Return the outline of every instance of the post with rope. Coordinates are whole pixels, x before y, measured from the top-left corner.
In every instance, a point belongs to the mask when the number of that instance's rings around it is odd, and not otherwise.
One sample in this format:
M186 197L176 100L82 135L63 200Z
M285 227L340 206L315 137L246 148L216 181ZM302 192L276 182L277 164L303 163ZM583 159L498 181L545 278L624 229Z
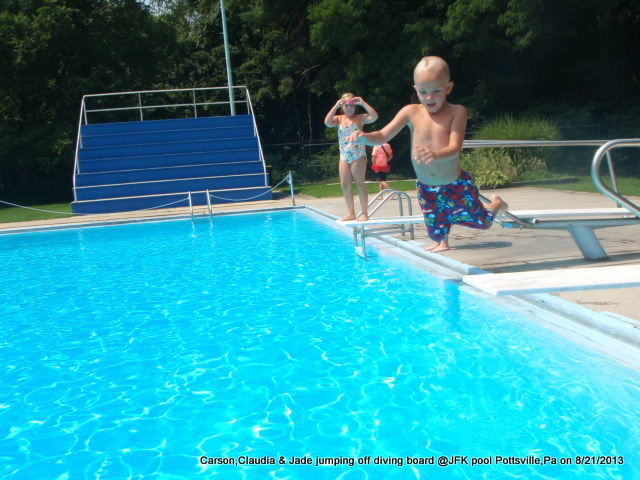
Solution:
M287 182L290 186L290 192L293 206L296 206L295 201L294 195L294 191L292 175L291 171L289 171L286 180Z

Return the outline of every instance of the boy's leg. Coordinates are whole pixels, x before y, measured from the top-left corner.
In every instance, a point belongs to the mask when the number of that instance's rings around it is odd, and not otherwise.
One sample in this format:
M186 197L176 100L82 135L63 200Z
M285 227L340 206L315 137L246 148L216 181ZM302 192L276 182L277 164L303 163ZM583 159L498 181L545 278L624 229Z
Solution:
M452 223L472 228L481 229L487 229L491 227L496 215L506 207L506 203L499 196L494 195L491 202L486 208L480 199L478 189L473 183L471 178L467 173L463 171L460 178L455 182L447 187L446 195L455 206L452 211L451 218Z
M426 228L429 236L435 243L426 249L434 252L449 250L448 237L451 225L446 214L441 204L444 199L441 192L443 187L430 187L417 181L418 191L418 198L424 218Z
M341 159L339 161L339 174L343 193L346 205L347 205L347 215L340 220L355 220L355 210L352 189L352 184L353 180L351 166Z
M350 165L353 178L357 188L362 212L358 220L368 220L368 194L366 188L365 177L367 165L367 160L365 155Z

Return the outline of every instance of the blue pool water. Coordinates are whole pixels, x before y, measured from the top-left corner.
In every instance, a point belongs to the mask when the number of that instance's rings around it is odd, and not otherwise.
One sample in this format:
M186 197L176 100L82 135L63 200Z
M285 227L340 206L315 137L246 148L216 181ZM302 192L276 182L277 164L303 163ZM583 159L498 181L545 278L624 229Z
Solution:
M5 479L332 479L424 478L620 479L640 478L640 374L561 338L530 320L394 258L378 255L365 262L354 254L351 238L298 211L221 217L195 221L174 221L0 236L0 478ZM407 458L438 462L440 455L459 463L464 455L469 465L407 465ZM325 460L338 465L288 465L291 457ZM203 464L218 459L237 463L223 466ZM238 465L242 462L271 462L276 465ZM473 457L490 464L471 467ZM576 464L596 460L610 465ZM547 456L548 465L531 464Z

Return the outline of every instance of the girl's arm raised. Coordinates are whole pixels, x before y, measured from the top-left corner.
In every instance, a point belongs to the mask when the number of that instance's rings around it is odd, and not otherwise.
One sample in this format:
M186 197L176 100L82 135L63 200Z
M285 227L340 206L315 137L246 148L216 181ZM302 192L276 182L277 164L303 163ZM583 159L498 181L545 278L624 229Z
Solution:
M326 116L324 122L327 127L336 127L339 121L336 114L337 110L341 107L345 100L339 99L336 103L330 110Z
M379 116L376 110L360 97L356 97L357 104L363 107L367 113L365 114L360 114L364 124L369 124L373 123L377 120Z

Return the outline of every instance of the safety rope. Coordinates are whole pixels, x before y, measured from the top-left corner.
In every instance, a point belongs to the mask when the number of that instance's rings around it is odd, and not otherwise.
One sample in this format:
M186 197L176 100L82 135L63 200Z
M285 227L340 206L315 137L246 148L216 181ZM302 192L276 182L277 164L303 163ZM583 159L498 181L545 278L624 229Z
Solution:
M0 203L1 203L15 207L48 213L64 215L78 216L85 215L94 215L94 213L85 213L63 212L41 209L25 206L1 200L0 199ZM187 195L185 198L176 201L161 205L138 210L128 211L131 212L139 212L151 210L165 207L179 203L183 202L189 198Z
M85 213L63 212L41 209L25 206L1 200L0 203L15 207L48 213L73 216L78 215L93 215L93 213ZM235 202L248 201L259 197L271 192L276 188L286 181L290 183L290 173L283 180L273 187L270 188L269 192L264 192L256 196L244 199L231 199L220 197L210 194L210 197L216 198L222 200ZM128 211L131 212L140 212L162 208L188 200L189 196L188 195L184 198L176 201L161 205L143 209Z
M258 198L267 194L271 192L279 186L286 181L290 183L290 175L287 175L283 180L273 187L272 186L268 192L264 192L252 197L240 199L236 199L221 197L214 195L210 193L209 194L211 198L215 198L221 200L232 202L240 202L249 201Z

